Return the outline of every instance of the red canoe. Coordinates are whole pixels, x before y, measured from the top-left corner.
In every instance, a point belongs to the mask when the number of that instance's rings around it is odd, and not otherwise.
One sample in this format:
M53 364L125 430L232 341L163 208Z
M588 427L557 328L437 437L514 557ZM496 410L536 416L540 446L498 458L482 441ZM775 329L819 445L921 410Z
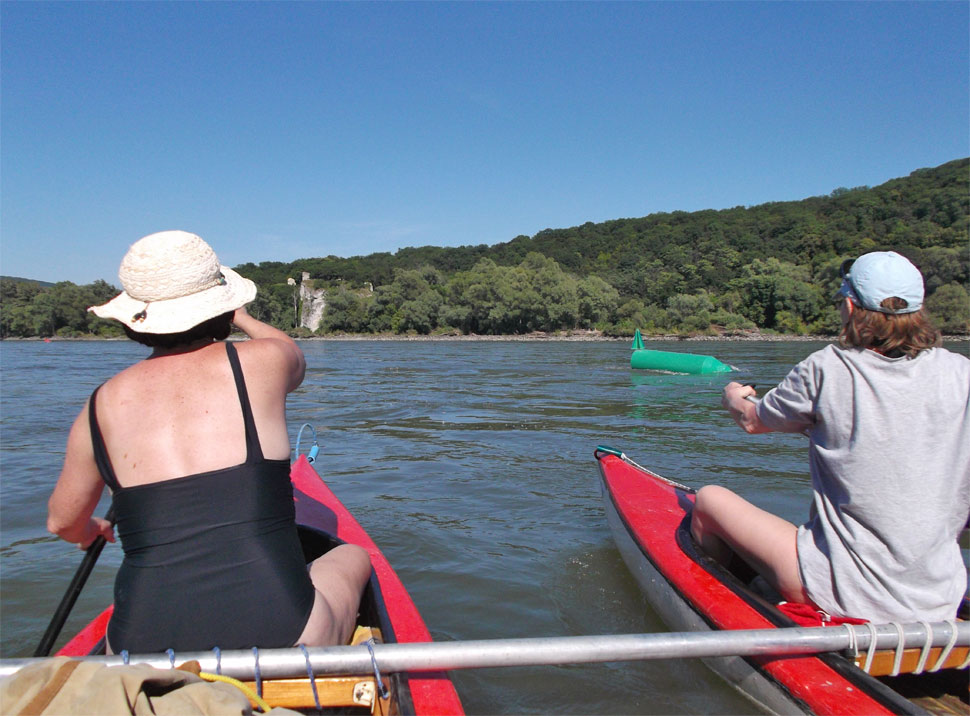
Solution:
M359 626L379 631L381 642L430 642L431 636L416 607L401 581L375 543L322 480L303 455L291 467L297 519L306 556L309 561L341 541L359 545L368 551L374 571L361 604ZM463 714L463 708L451 681L444 672L414 674L400 673L382 675L390 684L390 698L374 705L372 712L411 714ZM112 610L110 606L57 652L57 656L80 656L104 652L104 635ZM273 705L291 708L312 707L315 703L299 703L310 693L309 679L301 697L285 695ZM317 677L317 687L326 679ZM273 684L264 681L263 686L273 688Z
M636 464L619 451L600 446L595 453L600 468L605 507L614 538L627 565L653 608L672 631L703 631L764 629L799 626L768 600L755 593L747 584L748 575L733 574L698 550L688 530L694 490L665 479ZM847 714L928 713L967 713L967 674L951 668L931 674L876 678L860 669L855 662L836 653L816 656L780 657L719 657L704 660L709 667L763 709L771 713Z

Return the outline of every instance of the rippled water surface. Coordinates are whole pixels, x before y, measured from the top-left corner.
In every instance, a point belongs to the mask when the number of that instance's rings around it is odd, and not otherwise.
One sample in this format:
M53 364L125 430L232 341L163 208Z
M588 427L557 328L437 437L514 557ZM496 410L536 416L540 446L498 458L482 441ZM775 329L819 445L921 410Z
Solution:
M729 378L654 374L630 370L628 342L309 341L302 343L308 362L307 380L288 400L291 440L303 422L315 426L322 449L316 468L385 552L412 595L435 638L447 640L656 632L665 630L621 561L605 520L593 450L598 443L618 447L640 463L690 486L717 481L793 521L806 517L809 491L804 438L787 435L746 436L720 407L720 388ZM103 380L146 354L146 349L128 342L1 342L0 577L2 581L0 648L4 657L31 655L80 560L80 552L45 532L46 501L58 473L68 428L88 395ZM469 714L573 713L577 714L754 713L753 708L697 661L678 660L453 672L457 689ZM757 383L760 391L777 383L796 362L824 344L808 342L715 342L707 343L650 343L650 348L712 354L738 369L730 378ZM74 632L110 601L113 576L122 556L118 545L107 547L64 632Z

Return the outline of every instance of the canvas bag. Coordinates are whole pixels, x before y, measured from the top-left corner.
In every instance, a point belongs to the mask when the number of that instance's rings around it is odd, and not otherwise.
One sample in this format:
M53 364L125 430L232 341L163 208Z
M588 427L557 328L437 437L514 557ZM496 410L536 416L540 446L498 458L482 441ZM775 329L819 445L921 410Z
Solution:
M142 664L108 667L99 663L56 657L27 666L0 682L0 715L9 716L73 715L122 716L155 714L159 716L205 715L250 716L253 711L248 699L240 690L229 684L208 682L190 671L177 669L158 669ZM273 714L295 713L284 709L272 709Z

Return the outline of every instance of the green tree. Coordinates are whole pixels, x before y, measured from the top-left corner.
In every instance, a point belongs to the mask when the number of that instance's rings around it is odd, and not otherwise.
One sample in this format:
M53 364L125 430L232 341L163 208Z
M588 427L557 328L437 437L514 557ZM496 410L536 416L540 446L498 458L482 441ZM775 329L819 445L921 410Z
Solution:
M367 332L369 327L367 307L367 298L342 286L333 291L328 293L326 306L320 328L321 332L339 332L360 333Z
M259 320L282 329L287 329L293 327L293 312L292 299L293 287L286 284L279 284L272 290L262 289L258 291L254 301L247 306L247 312Z
M772 257L765 260L756 259L742 269L742 276L731 282L730 286L742 296L742 303L738 311L757 325L768 329L791 328L799 322L806 323L817 319L824 303L821 291L811 280L807 268L778 260Z
M576 287L578 306L579 327L591 328L609 321L613 318L620 301L619 293L614 287L598 276L592 275L578 281Z
M378 287L375 291L373 304L369 308L369 319L372 330L380 331L391 330L400 334L411 331L423 334L431 333L439 324L439 314L444 302L439 289L442 283L440 272L429 265L418 269L399 269L395 271L394 280L389 284Z
M538 253L534 252L527 255L517 269L525 296L531 299L531 305L524 306L526 313L523 317L527 330L552 331L575 328L577 324L580 308L576 279L563 271L557 261Z
M965 335L970 333L970 296L965 286L957 283L949 283L941 287L925 300L925 306L937 326L943 333Z
M702 289L694 294L677 294L668 299L667 312L670 327L681 333L690 333L705 332L710 330L714 305L707 291Z

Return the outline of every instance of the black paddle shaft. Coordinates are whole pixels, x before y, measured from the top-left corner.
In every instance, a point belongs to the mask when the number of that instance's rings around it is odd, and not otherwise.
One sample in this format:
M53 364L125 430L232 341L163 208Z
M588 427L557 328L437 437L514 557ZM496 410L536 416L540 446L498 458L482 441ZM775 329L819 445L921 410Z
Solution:
M66 621L81 591L92 571L106 543L104 535L99 535L86 550L84 557L69 586L52 618L50 623L34 653L33 657L45 657L49 655L51 649ZM112 504L105 516L105 520L114 523L114 507Z

